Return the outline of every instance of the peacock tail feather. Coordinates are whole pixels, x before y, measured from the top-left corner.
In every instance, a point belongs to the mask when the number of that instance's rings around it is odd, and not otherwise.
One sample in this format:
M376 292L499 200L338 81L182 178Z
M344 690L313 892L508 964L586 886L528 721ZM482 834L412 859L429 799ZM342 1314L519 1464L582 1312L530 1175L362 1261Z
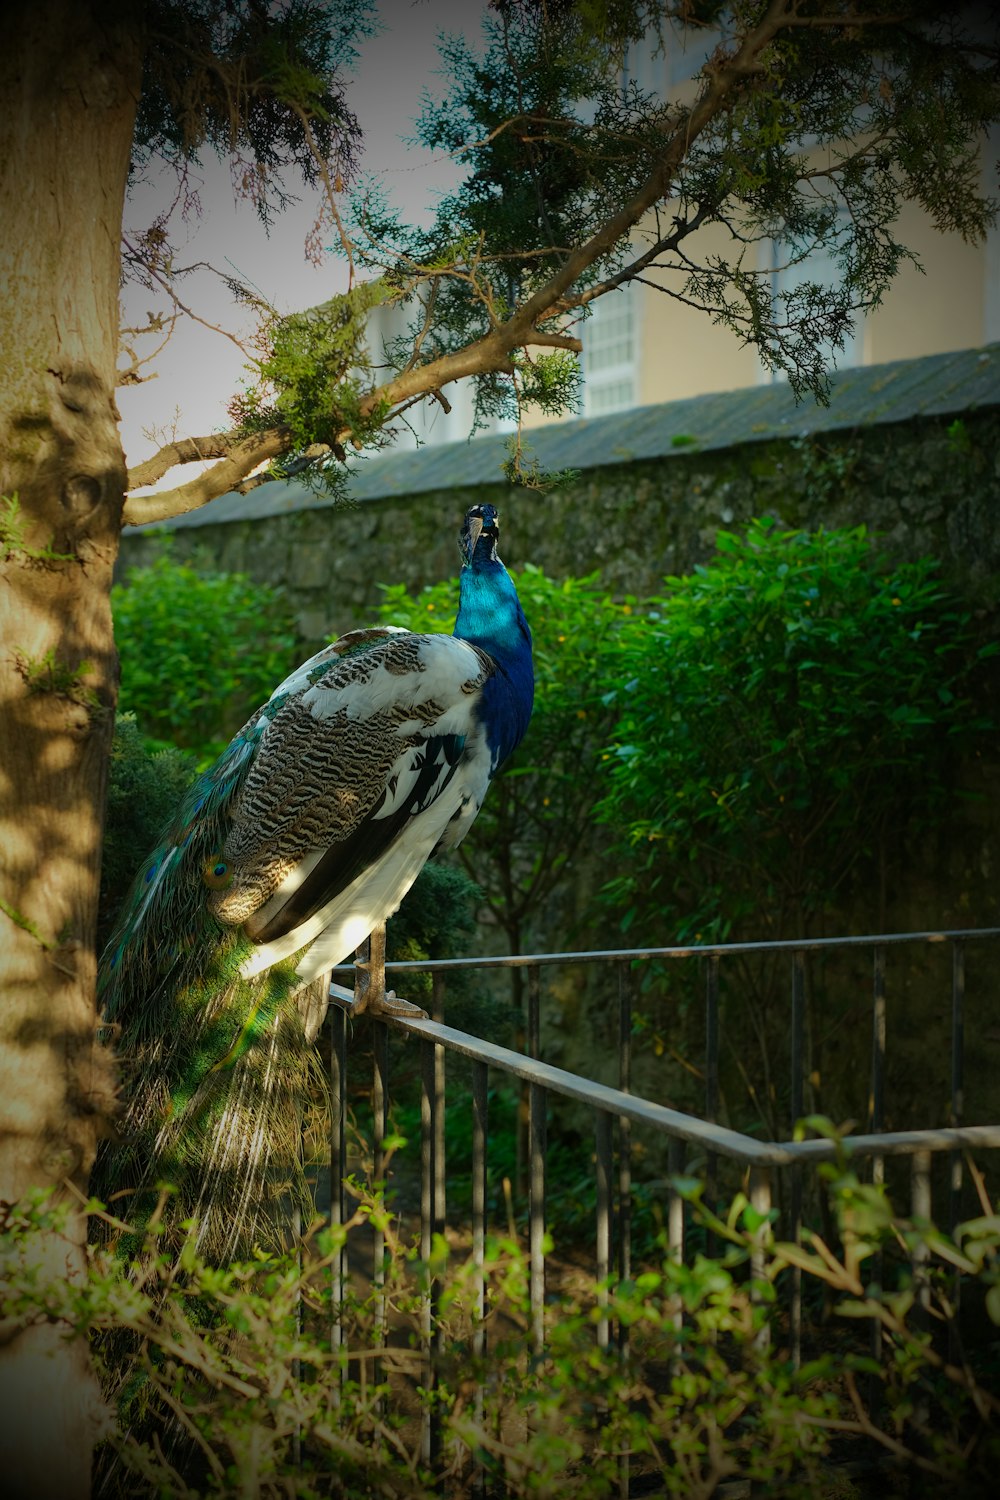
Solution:
M255 947L242 931L219 922L206 905L206 891L219 888L219 864L228 807L250 763L254 740L244 731L210 770L195 781L160 843L139 870L105 954L99 993L105 1027L122 1060L125 1107L114 1140L101 1147L94 1185L98 1196L115 1197L115 1214L140 1228L157 1202L160 1183L175 1189L178 1219L196 1218L200 1247L220 1258L248 1251L258 1242L273 1244L286 1236L290 1206L307 1210L310 1201L301 1160L299 1123L302 1099L322 1083L313 1049L306 1045L299 1010L288 1001L297 988L296 955L247 980L239 971Z

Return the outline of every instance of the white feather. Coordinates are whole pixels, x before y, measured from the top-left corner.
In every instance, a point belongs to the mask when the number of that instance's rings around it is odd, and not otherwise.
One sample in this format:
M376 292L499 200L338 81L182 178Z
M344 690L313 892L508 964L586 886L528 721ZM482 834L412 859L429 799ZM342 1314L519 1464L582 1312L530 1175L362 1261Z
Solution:
M414 706L431 702L456 703L459 718L465 718L468 697L463 694L463 685L480 677L483 662L473 647L452 636L417 637L420 670L402 674L388 670L382 662L365 664L363 657L358 667L368 667L362 677L335 688L322 678L301 692L301 701L317 720L344 712L350 720L366 719L376 713L406 704Z
M387 780L385 801L372 816L377 821L389 817L410 798L421 775L425 774L428 751L426 744L413 747L409 747L396 761ZM439 752L436 758L436 774L434 783L425 791L423 798L424 807L439 794L452 768L443 753Z

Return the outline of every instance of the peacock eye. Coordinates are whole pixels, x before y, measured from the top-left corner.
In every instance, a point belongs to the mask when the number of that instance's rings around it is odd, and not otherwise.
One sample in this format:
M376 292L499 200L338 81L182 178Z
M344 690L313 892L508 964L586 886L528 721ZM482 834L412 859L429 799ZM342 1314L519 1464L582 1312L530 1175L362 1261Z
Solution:
M233 875L229 866L224 860L216 858L206 862L203 872L204 883L211 889L216 890L224 889L232 883Z

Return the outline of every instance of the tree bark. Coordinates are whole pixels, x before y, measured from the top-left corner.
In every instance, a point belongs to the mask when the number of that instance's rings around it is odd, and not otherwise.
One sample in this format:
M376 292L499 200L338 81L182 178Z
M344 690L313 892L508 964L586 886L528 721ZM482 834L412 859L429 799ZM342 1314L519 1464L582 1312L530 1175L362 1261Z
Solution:
M109 598L123 502L125 468L114 403L121 223L141 71L138 7L99 0L29 0L6 12L0 63L0 281L5 289L0 314L0 692L0 1200L14 1202L34 1188L52 1188L57 1200L86 1191L99 1125L113 1104L114 1083L107 1055L97 1046L94 949L106 776L117 681ZM25 1327L0 1324L0 1486L5 1496L74 1498L89 1495L92 1447L104 1420L86 1343L55 1323ZM85 1219L78 1213L68 1236L45 1236L36 1254L41 1270L80 1276L85 1266Z

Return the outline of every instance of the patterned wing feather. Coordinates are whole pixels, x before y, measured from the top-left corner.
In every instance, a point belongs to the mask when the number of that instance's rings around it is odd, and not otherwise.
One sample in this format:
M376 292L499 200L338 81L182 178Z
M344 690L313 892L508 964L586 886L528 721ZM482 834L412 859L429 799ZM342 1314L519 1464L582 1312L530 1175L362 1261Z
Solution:
M243 924L257 942L284 935L334 897L383 854L417 814L429 807L449 786L477 729L472 705L491 668L481 652L451 638L365 633L342 658L333 657L278 691L284 698L264 730L255 758L228 810L228 831L221 853L226 883L208 895L208 908L223 924Z

